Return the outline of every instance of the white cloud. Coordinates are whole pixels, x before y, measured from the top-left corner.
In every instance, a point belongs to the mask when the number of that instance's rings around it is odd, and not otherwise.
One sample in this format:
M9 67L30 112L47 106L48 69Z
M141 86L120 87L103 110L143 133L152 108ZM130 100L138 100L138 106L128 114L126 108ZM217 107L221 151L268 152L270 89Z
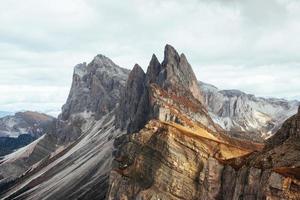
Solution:
M163 45L170 43L180 51L185 53L194 68L199 79L215 84L221 88L235 88L259 95L266 96L289 97L299 96L300 86L300 54L300 2L295 0L247 0L243 1L235 0L192 0L184 2L177 0L153 1L139 0L109 1L87 0L54 0L50 2L45 0L30 0L22 2L15 0L1 2L0 13L0 86L1 90L0 107L4 101L19 106L22 101L30 102L39 99L40 105L50 103L54 101L61 106L66 98L67 94L54 95L60 87L67 93L71 83L72 66L80 62L89 61L98 53L105 54L121 66L131 68L136 62L146 68L152 53L156 53L162 60ZM54 87L47 91L49 85Z

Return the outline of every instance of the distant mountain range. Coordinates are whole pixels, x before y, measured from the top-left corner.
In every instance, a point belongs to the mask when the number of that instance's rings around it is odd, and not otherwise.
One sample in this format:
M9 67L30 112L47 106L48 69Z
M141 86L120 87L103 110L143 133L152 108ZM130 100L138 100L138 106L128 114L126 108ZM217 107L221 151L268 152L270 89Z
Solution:
M41 136L45 134L48 128L54 120L54 118L50 116L43 114L35 112L25 111L27 112L18 112L14 115L10 115L0 118L0 156L2 156L12 152L17 149L22 147L28 144Z
M278 131L284 121L288 119L291 116L297 113L298 106L300 105L300 102L296 100L289 101L284 99L272 98L267 98L257 97L253 95L244 93L244 92L237 90L221 90L214 86L203 82L199 82L200 87L210 114L215 122L216 123L236 137L242 137L255 140L261 140L269 137Z

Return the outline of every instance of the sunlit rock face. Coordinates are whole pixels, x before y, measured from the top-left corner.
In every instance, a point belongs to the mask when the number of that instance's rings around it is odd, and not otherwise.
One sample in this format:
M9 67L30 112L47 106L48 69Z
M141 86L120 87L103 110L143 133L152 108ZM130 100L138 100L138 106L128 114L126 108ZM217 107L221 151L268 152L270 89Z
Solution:
M286 136L274 139L283 132L288 132L294 136L297 122L292 122L290 126L288 121L282 126L287 128L283 131L281 130L269 141L273 146L256 143L231 137L220 127L213 122L204 106L188 84L184 84L185 77L191 77L187 74L171 73L167 76L164 72L164 66L176 66L180 57L167 45L163 62L161 66L154 55L148 69L146 75L139 69L144 87L143 91L149 99L140 103L149 109L142 114L149 120L141 125L142 129L128 130L128 134L119 137L115 142L116 151L114 153L115 158L110 176L110 181L107 199L227 199L298 199L300 190L298 178L300 155L298 151L299 142L296 136L291 144L286 145ZM128 117L129 123L140 123L132 117ZM170 48L172 53L166 53ZM288 157L281 157L284 153ZM280 140L281 142L270 142ZM123 117L126 119L126 112Z

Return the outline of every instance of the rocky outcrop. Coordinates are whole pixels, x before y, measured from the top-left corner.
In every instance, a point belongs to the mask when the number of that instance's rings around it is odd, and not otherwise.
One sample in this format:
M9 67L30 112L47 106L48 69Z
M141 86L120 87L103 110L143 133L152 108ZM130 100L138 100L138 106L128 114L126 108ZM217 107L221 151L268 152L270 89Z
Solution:
M88 65L85 63L75 66L74 70L72 86L67 100L65 104L62 108L62 112L59 116L57 121L55 134L58 138L58 143L61 144L69 143L74 141L81 136L83 124L86 122L86 119L93 118L96 120L100 120L105 115L112 112L118 105L120 101L122 91L124 91L126 82L129 72L129 70L119 67L108 58L102 55L97 55Z
M210 132L196 126L190 129L175 123L168 123L154 120L149 122L146 127L137 133L125 135L116 140L115 145L118 149L115 153L116 157L113 170L110 176L110 187L108 195L108 199L217 199L220 194L222 179L224 179L222 172L225 168L230 177L235 170L232 166L224 167L223 163L227 160L236 157L246 155L255 148L260 148L254 144L246 144L240 141L234 140L235 145L219 140ZM225 183L230 180L225 179Z
M77 65L74 70L72 86L66 104L62 108L61 119L65 121L69 119L72 114L93 115L98 119L102 116L108 113L114 109L119 102L120 97L120 93L124 90L124 86L128 76L129 70L119 67L108 58L102 55L97 55L92 62L88 64L84 63Z
M164 60L160 65L155 55L153 55L152 59L148 68L147 74L149 78L147 79L151 83L155 83L165 90L169 90L176 89L177 92L189 90L196 99L203 103L203 97L198 87L197 79L193 71L184 54L179 55L175 49L171 45L166 45L164 52Z
M220 90L212 85L201 82L199 82L200 89L205 100L204 101L208 108L209 112L215 123L219 124L221 127L230 132L231 135L257 141L265 139L276 133L281 126L283 122L296 113L300 102L296 101L288 101L283 99L255 97L254 95L247 94L238 90Z
M282 126L279 130L274 136L267 140L268 147L271 148L280 145L284 142L290 138L300 138L300 107L299 105L298 112L298 113L287 120Z
M245 199L300 199L300 147L299 128L300 116L298 111L298 113L286 121L277 133L267 141L267 145L262 152L253 154L252 156L245 160L245 164L238 170L236 174L231 174L232 183L236 183L231 185L235 188L232 198L236 199L240 198Z
M146 75L143 70L140 66L136 64L130 74L127 81L126 88L121 99L120 106L117 112L116 120L117 126L122 129L127 129L127 132L133 132L138 130L142 128L148 119L149 117L149 107L147 106L149 101L147 88L146 81Z
M154 55L153 56L146 76L147 88L149 96L150 117L144 128L119 137L115 142L116 151L114 153L115 158L110 176L110 181L107 199L203 199L207 200L216 199L237 199L299 199L300 192L299 181L299 166L300 162L299 145L297 120L287 121L276 135L268 141L271 145L264 145L234 138L224 133L222 129L212 122L207 111L195 97L191 89L179 81L178 73L171 73L174 77L161 76L165 70L164 66L168 66L167 61L171 63L178 63L179 57L174 53L168 54L161 66ZM298 119L296 114L292 119Z
M151 121L138 133L123 136L115 141L115 146L119 147L115 154L115 160L114 169L111 173L111 181L108 199L226 199L230 200L249 199L300 199L300 164L299 113L284 123L282 129L268 140L270 144L262 150L260 145L241 141L230 138L225 139L223 135L218 135L218 139L214 138L209 132L205 132L199 128L188 129L179 125L157 121ZM281 141L276 143L273 141Z
M127 83L126 89L121 99L117 120L118 127L127 128L127 133L132 133L141 129L145 125L148 120L158 118L156 119L170 118L170 109L171 108L166 108L166 104L169 107L173 104L174 109L182 103L191 104L186 107L186 112L195 117L203 123L211 128L215 129L212 121L208 115L206 110L199 100L201 98L201 94L197 85L197 80L193 71L190 65L183 54L179 55L175 49L169 45L166 45L164 53L164 59L162 63L160 63L155 55L153 55L146 74L143 71L137 64L130 74Z

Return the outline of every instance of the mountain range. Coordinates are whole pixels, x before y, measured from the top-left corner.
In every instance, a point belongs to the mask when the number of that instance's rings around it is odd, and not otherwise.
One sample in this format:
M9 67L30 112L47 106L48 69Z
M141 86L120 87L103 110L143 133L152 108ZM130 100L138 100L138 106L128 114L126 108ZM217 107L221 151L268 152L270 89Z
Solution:
M47 129L54 119L53 117L41 113L26 111L28 112L19 112L13 115L10 115L0 118L0 156L3 156L12 152L30 143L46 133Z
M199 82L200 87L210 114L216 123L236 137L242 137L253 140L260 141L269 137L276 133L281 126L283 122L293 115L297 113L297 109L300 104L298 100L288 101L284 99L272 98L265 98L259 97L236 90L220 90L214 86L203 82Z
M4 157L0 162L0 198L5 199L175 199L226 199L299 199L300 195L300 147L300 113L299 102L274 99L264 99L245 94L239 91L221 91L213 86L198 82L192 68L184 54L179 54L171 45L166 45L162 63L153 54L146 72L137 64L130 71L116 65L108 58L102 55L97 55L90 64L83 63L75 66L70 94L57 119L47 127L47 133L28 145ZM267 138L264 142L261 138Z

